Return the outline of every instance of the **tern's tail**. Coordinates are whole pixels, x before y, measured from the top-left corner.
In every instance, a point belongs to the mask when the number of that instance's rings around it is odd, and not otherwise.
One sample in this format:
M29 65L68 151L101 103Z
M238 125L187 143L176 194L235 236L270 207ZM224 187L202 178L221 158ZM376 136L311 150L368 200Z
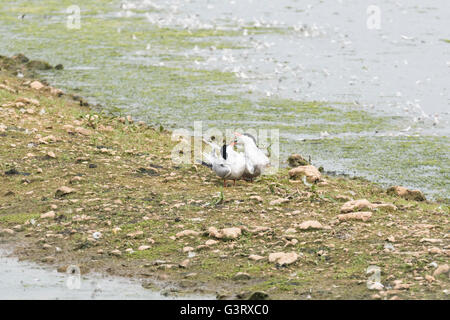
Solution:
M212 164L208 163L204 161L197 160L197 162L211 169L212 169Z

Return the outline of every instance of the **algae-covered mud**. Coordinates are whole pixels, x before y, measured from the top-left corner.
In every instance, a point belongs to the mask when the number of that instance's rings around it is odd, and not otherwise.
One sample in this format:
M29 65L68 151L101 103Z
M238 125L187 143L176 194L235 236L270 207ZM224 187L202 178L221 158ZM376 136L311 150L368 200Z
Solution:
M398 183L421 189L434 198L448 198L450 194L449 177L450 167L449 114L450 52L448 28L449 14L447 1L380 1L374 9L369 1L307 1L157 1L35 1L5 0L0 3L0 32L1 54L10 55L22 52L35 58L63 64L63 70L42 71L41 75L56 86L77 91L110 112L130 114L149 123L170 128L192 128L194 120L202 120L205 127L231 128L272 128L280 130L282 156L295 151L312 158L313 163L329 171L361 176L387 184ZM75 15L79 7L80 11L79 29Z

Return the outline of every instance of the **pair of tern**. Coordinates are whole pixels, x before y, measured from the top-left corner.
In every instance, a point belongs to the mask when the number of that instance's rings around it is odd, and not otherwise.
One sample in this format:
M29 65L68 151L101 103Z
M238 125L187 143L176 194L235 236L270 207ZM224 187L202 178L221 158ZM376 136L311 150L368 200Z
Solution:
M233 180L235 186L236 180L241 179L249 180L252 182L254 178L258 177L269 164L269 160L262 150L257 147L256 140L252 135L245 133L243 134L235 133L235 138L233 142L228 145L224 144L221 148L217 145L213 143L204 141L211 146L212 150L210 154L203 153L203 158L207 161L202 161L202 164L209 167L215 172L217 176L224 180L224 187L226 187L226 180ZM241 145L245 148L243 153L234 150L234 145ZM219 150L220 155L216 155Z

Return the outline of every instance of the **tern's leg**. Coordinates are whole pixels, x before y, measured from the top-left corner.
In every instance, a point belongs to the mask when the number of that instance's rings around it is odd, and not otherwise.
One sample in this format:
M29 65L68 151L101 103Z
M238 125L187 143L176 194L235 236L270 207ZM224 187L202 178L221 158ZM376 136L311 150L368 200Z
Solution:
M236 179L232 180L234 181L233 186L237 185L236 184Z
M226 186L226 179L224 179L224 189Z

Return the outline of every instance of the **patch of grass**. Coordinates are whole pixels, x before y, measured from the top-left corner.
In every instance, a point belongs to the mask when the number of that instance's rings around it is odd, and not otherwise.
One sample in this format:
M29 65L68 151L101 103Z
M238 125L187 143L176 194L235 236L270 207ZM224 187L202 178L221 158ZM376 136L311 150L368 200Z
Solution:
M11 226L16 225L23 224L31 219L36 219L40 217L40 214L35 214L25 213L19 214L21 213L16 213L12 214L0 214L0 224L3 224L7 226Z

